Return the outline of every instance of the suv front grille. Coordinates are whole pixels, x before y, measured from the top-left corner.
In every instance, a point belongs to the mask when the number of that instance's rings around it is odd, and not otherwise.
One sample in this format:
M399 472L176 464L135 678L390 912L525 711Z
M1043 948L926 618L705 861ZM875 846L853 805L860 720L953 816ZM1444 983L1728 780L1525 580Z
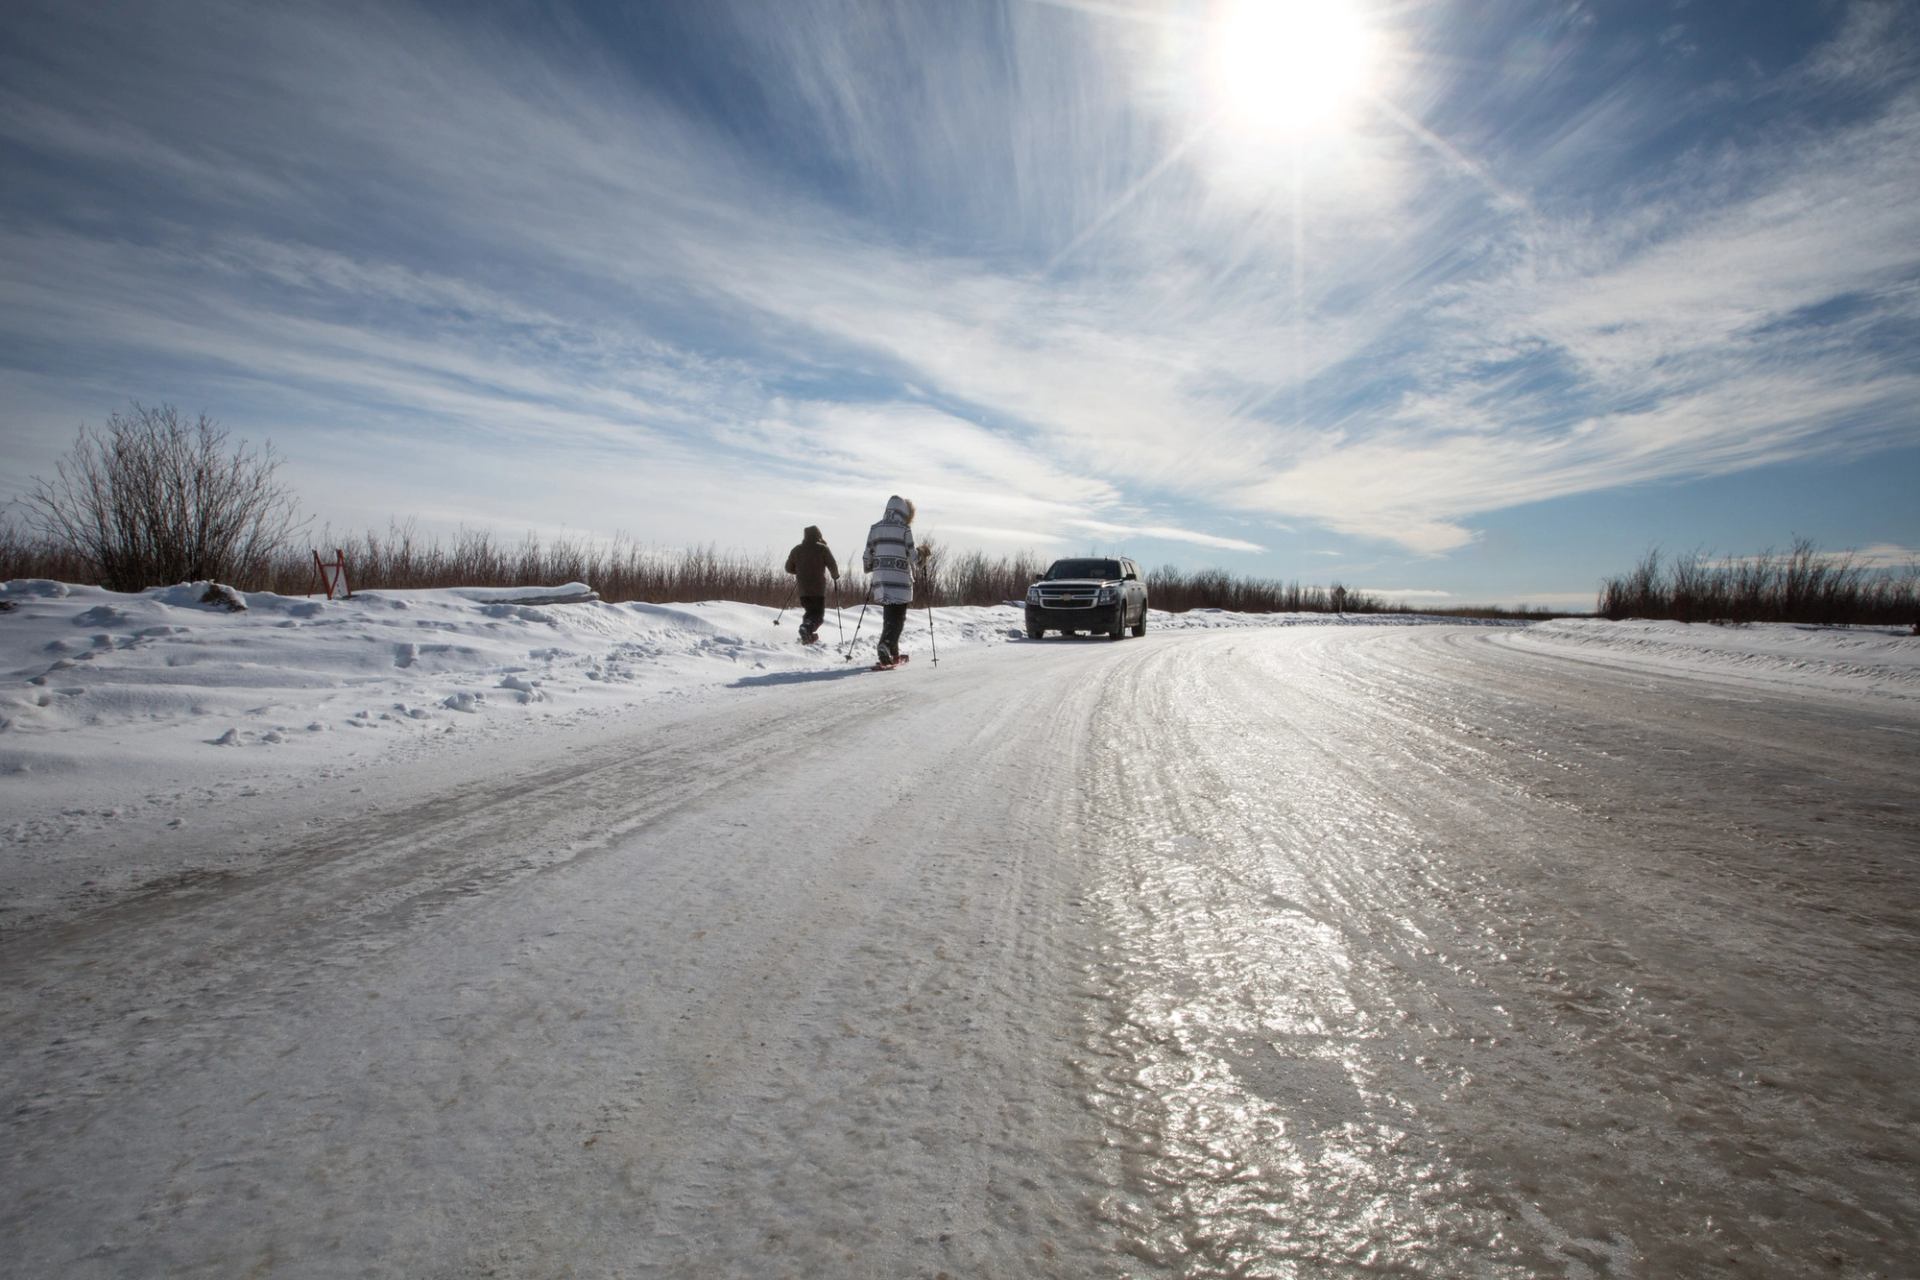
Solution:
M1039 602L1043 607L1059 609L1086 608L1093 608L1097 601L1097 591L1091 588L1069 588L1049 589L1043 586L1039 592Z

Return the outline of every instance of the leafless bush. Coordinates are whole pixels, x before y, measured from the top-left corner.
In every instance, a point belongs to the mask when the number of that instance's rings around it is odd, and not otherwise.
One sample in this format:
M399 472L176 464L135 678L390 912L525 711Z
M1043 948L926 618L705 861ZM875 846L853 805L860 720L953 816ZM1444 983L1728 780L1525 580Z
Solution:
M1184 571L1171 565L1148 571L1146 578L1153 607L1174 612L1211 608L1240 612L1332 612L1365 613L1398 612L1377 598L1353 588L1305 586L1298 582L1233 576L1218 568Z
M1649 550L1634 571L1602 582L1598 612L1613 620L1630 617L1684 621L1783 622L1824 625L1845 624L1905 624L1920 614L1920 566L1899 571L1870 569L1857 563L1851 553L1823 554L1809 539L1801 538L1784 554L1769 549L1756 556L1716 561L1696 551L1677 557L1663 568L1659 550Z
M586 582L610 602L668 603L723 599L778 607L792 596L793 578L781 571L779 559L705 547L670 549L644 547L624 539L604 541L568 537L546 543L531 535L514 543L482 530L463 530L444 540L421 538L411 522L392 522L385 532L338 536L324 531L316 542L327 560L336 546L346 553L349 580L355 590L400 590ZM1416 613L1358 590L1234 576L1217 567L1190 571L1167 566L1146 573L1153 608L1173 612L1207 608L1244 612ZM941 606L1017 603L1049 562L1030 550L996 556L977 550L956 551L929 537L930 551L917 565L916 601ZM89 565L47 543L0 530L0 577L51 577L69 581L91 581ZM305 546L284 549L265 564L226 579L240 588L298 595L315 590L312 557ZM864 599L868 583L859 569L859 546L839 548L843 573L836 598L853 605ZM1485 617L1548 616L1524 611L1478 608L1440 611L1450 615Z
M35 487L22 499L29 528L40 540L82 561L103 586L120 592L201 579L231 580L261 574L298 532L293 496L276 478L279 462L269 445L256 452L243 441L229 447L228 433L203 414L189 426L170 405L148 408L135 403L127 415L111 414L101 433L82 426L75 448L58 463L54 479L35 478Z
M1660 585L1662 575L1661 554L1658 548L1651 548L1628 574L1603 582L1598 611L1610 619L1665 616L1670 605L1662 595Z
M1027 551L996 558L978 550L953 553L934 542L932 552L922 560L922 571L917 589L936 605L991 605L1022 600L1033 579L1045 569L1046 563ZM932 543L933 539L923 539L922 546Z
M343 544L323 539L325 545L346 545L355 589L405 589L586 581L606 600L662 603L725 599L778 607L792 594L793 578L781 571L778 559L701 547L682 549L646 548L624 540L601 544L580 540L543 543L532 537L507 545L485 531L464 531L447 543L421 543L410 525L394 524L383 537L369 534ZM916 602L941 606L990 605L1022 600L1030 583L1050 563L1029 550L997 557L978 550L953 551L933 538L921 539L928 553L916 558ZM1154 608L1172 611L1211 607L1246 612L1333 611L1330 589L1239 578L1215 568L1189 572L1166 567L1146 575ZM865 598L867 583L859 568L859 548L846 546L839 554L843 572L838 595L849 604ZM297 594L308 589L312 567L288 557L270 589ZM1343 602L1346 612L1399 612L1363 592L1346 589Z
M1381 612L1390 610L1380 600L1354 589L1310 587L1236 576L1216 567L1187 572L1170 566L1146 572L1146 580L1153 609L1181 612L1202 607L1241 612L1311 611ZM1027 551L993 558L980 551L952 553L937 545L922 561L916 599L931 598L935 605L988 605L1022 600L1029 585L1050 563Z
M793 581L772 558L721 552L711 547L672 549L645 547L624 539L604 541L581 538L502 540L487 530L462 530L446 540L420 538L411 523L394 523L384 535L371 532L345 539L322 538L323 545L345 550L350 580L355 590L413 590L471 586L516 586L583 581L608 600L665 603L723 599L779 606L791 591ZM309 557L281 556L262 587L288 595L310 591L313 572ZM857 579L846 583L848 597L862 585Z
M1671 611L1677 620L1690 622L1712 616L1711 606L1714 595L1713 577L1698 552L1689 552L1675 558L1668 570L1668 591Z

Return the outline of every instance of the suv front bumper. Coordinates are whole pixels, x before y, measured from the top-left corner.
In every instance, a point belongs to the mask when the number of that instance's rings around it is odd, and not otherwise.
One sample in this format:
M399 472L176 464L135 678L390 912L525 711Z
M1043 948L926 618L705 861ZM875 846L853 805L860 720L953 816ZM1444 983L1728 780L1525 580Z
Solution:
M1088 608L1050 608L1029 603L1025 605L1026 626L1030 630L1073 630L1099 632L1110 632L1115 626L1124 604L1100 605Z

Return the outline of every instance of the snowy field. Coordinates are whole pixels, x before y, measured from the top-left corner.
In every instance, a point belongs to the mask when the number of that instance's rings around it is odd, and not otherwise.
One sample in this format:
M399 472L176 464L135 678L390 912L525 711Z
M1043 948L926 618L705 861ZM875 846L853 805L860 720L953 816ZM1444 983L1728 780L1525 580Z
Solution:
M185 588L136 596L15 581L0 620L0 1271L27 1276L766 1277L1905 1276L1920 1244L1920 639L1891 631L1567 621L1524 627L1412 624L1401 618L1154 616L1144 639L1026 642L1013 607L937 612L939 666L917 610L907 670L875 674L831 649L803 650L765 608L528 602L568 591L370 593L343 603L251 596L233 613Z

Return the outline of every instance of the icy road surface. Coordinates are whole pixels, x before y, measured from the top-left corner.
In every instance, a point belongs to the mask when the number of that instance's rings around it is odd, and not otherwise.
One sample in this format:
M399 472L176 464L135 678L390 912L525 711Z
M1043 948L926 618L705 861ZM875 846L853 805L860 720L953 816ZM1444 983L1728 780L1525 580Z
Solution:
M285 846L259 869L175 878L71 920L20 927L0 939L0 1258L8 1275L805 1276L1902 1276L1920 1253L1920 704L1594 663L1510 631L1436 627L1244 631L1005 646L899 672L786 672L636 733L597 731L536 762L517 754L460 782L366 797L326 822L287 797L258 799L252 838Z

